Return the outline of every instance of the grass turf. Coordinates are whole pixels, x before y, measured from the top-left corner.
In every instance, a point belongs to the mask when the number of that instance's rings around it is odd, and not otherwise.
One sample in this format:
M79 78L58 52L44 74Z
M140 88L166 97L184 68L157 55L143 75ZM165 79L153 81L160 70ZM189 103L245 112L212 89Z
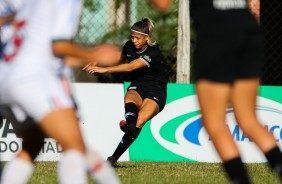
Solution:
M203 163L171 162L120 162L119 167L115 168L117 175L121 178L122 183L127 184L187 184L185 183L194 184L227 184L228 182L224 172L223 172L220 164ZM32 177L29 182L29 184L53 184L58 183L57 176L57 162L37 162L35 166L35 171ZM278 184L279 182L278 178L273 174L271 172L266 164L246 164L251 177L254 184ZM90 184L96 183L89 179Z

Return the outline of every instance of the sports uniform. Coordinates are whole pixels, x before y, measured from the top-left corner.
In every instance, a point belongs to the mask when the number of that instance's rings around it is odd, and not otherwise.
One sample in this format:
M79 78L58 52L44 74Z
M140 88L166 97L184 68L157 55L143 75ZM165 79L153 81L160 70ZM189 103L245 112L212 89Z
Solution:
M236 79L256 78L260 76L262 65L262 42L260 29L255 19L248 10L248 5L246 0L191 0L191 14L194 19L197 33L196 44L196 48L194 60L195 66L194 70L195 80L205 79L218 82L232 83Z
M61 40L71 40L74 36L76 32L82 5L80 0L69 1L59 0L42 1L34 0L27 0L22 9L17 13L16 20L16 31L13 39L8 42L0 62L0 101L3 103L11 104L18 121L22 120L27 116L33 117L38 123L46 115L53 110L57 108L62 108L73 107L74 105L66 79L64 76L64 68L63 61L59 58L55 57L52 52L52 41ZM63 27L66 29L61 29Z
M203 124L211 139L219 155L223 162L223 166L229 178L231 183L251 183L247 170L241 158L240 152L230 133L226 128L226 107L230 102L234 110L234 116L240 127L247 136L252 138L253 141L264 154L270 164L271 168L282 178L282 154L273 137L262 125L258 119L255 112L256 98L259 85L259 79L262 66L262 40L259 26L254 17L248 10L248 5L246 0L192 0L191 11L195 21L197 35L195 59L195 68L196 90L203 120Z
M124 101L125 117L126 121L122 120L120 123L120 128L125 133L111 157L106 158L111 164L112 166L116 166L116 162L120 157L138 137L144 124L158 114L165 106L167 94L167 83L163 75L163 69L161 64L163 57L159 47L152 42L151 36L154 26L152 21L148 18L143 18L142 20L138 21L131 26L131 40L126 42L122 51L122 59L129 61L126 63L109 67L100 67L87 65L84 69L90 73L103 73L107 72L111 73L116 72L131 72L131 83L124 97Z
M163 59L162 53L157 45L151 46L148 45L144 50L140 52L136 52L136 49L131 41L129 41L124 45L122 53L123 57L127 59L129 63L130 62L139 58L148 66L137 69L131 72L131 83L127 90L134 90L138 92L142 99L148 98L155 101L158 104L160 111L164 108L166 102L167 90L167 85L166 81L163 76L163 71L161 63Z
M91 56L92 52L89 52L85 49L77 49L77 44L70 42L77 30L82 4L82 0L25 0L23 6L17 13L15 18L16 31L12 39L7 43L0 64L0 101L11 106L17 120L21 121L31 116L36 122L40 122L43 130L60 143L64 151L58 166L59 183L87 183L87 178L86 171L88 170L91 177L99 183L120 183L112 168L96 153L86 148L78 125L78 121L74 113L75 105L68 84L67 77L64 72L65 67L62 59L53 55L72 56L73 51L84 59L82 53L87 53L87 58ZM33 171L33 164L21 155L17 155L15 159L8 163L4 170L1 183L5 184L14 183L26 183L30 177ZM17 177L13 177L16 172ZM61 131L64 126L64 132Z
M19 9L22 5L23 0L4 0L0 1L0 18L12 15L19 10ZM0 51L0 56L1 58L2 50L8 40L13 36L14 30L14 26L11 25L11 23L3 23L1 24L0 25L0 40L1 44Z

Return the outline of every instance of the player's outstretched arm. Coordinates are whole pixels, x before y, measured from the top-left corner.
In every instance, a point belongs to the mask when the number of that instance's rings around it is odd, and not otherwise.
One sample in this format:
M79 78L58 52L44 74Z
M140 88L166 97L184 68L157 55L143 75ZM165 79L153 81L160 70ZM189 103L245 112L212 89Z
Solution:
M125 72L130 72L139 68L147 66L146 65L141 59L137 59L129 63L117 65L116 66L104 67L99 67L92 64L89 64L84 67L83 70L87 71L87 72L92 74L95 73L108 73Z
M151 4L155 7L163 11L167 11L169 8L172 2L172 0L150 0Z
M85 64L90 63L90 62L96 65L115 65L119 63L121 54L119 48L116 46L112 44L101 44L92 48L85 48L73 42L69 41L57 41L59 42L54 42L52 46L53 52L57 57L64 58L66 63L67 64L73 66L85 66Z

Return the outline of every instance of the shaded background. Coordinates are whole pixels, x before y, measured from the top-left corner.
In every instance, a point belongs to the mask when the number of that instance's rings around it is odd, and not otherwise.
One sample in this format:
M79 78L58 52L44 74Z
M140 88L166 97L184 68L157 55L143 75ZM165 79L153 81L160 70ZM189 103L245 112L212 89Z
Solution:
M172 6L168 12L164 13L152 8L148 1L140 0L85 0L83 14L81 19L79 31L75 40L86 46L98 44L102 42L109 42L117 44L122 48L123 44L130 38L130 26L143 17L149 17L155 22L155 29L153 37L157 42L162 50L164 55L163 65L165 70L165 76L169 82L176 82L177 47L178 6L178 0L174 0ZM261 0L261 26L264 33L265 51L264 66L261 81L262 85L282 85L282 39L282 18L281 14L282 10L282 0ZM127 73L106 74L88 74L79 68L74 69L76 82L90 82L113 83L121 83L125 81L129 81L129 77ZM194 43L194 35L192 31L191 38L191 53L193 53ZM191 59L190 69L193 70L193 59ZM193 81L193 76L190 77ZM193 31L193 23L192 28Z
M165 76L169 82L175 82L176 80L177 31L178 5L178 1L174 1L169 11L165 13L159 11L152 7L147 1L141 0L110 0L106 1L94 0L85 0L83 13L80 24L80 28L75 40L87 46L88 45L98 44L102 42L109 42L114 43L122 47L126 41L130 39L130 27L136 22L142 19L142 17L148 17L153 20L155 27L153 34L153 40L155 40L163 52L164 58L163 65L165 69ZM121 83L125 81L129 81L129 77L127 73L105 74L96 74L92 75L78 69L75 69L75 78L76 82L92 82L115 83Z
M265 57L264 59L265 63L263 71L262 82L263 85L282 85L282 0L261 0L261 25L264 33L265 39L264 41L265 45Z

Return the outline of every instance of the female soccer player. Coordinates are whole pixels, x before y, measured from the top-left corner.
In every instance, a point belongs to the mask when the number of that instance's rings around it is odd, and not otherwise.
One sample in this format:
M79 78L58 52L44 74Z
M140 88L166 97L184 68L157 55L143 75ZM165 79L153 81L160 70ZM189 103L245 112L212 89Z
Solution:
M158 46L151 41L151 34L153 30L153 24L151 20L147 18L144 18L134 24L131 28L131 40L125 43L122 53L122 58L127 60L128 63L110 67L99 67L89 64L84 69L91 73L131 72L131 83L124 98L125 108L125 117L126 121L121 122L121 128L125 133L112 156L108 158L108 159L114 167L117 161L120 157L136 139L145 123L159 113L165 107L167 92L167 83L163 76L161 63L163 59L162 54Z
M251 183L241 159L239 151L230 133L226 127L226 108L229 103L232 104L237 122L243 131L258 147L264 154L273 170L282 178L282 155L276 143L274 138L263 126L256 117L256 99L261 71L262 65L262 39L258 24L255 19L248 10L248 5L246 0L191 0L191 12L195 22L197 35L197 39L195 55L195 68L196 88L203 120L203 125L209 134L220 157L223 161L223 165L232 183Z
M118 52L116 48L110 45L102 45L93 49L86 50L71 42L75 34L77 27L82 4L80 0L25 0L22 6L17 13L15 19L16 32L10 41L4 49L3 56L0 61L0 99L1 103L8 104L11 108L17 121L24 121L27 117L31 117L37 122L47 135L57 140L64 150L58 169L59 179L59 183L87 183L86 174L88 170L93 178L99 183L120 183L111 167L105 162L95 153L87 149L83 141L79 125L74 102L64 74L64 64L62 59L67 59L67 57L72 57L83 63L88 62L113 61L118 60ZM17 157L6 165L2 177L1 184L26 183L33 170L31 154L26 150L22 150Z

